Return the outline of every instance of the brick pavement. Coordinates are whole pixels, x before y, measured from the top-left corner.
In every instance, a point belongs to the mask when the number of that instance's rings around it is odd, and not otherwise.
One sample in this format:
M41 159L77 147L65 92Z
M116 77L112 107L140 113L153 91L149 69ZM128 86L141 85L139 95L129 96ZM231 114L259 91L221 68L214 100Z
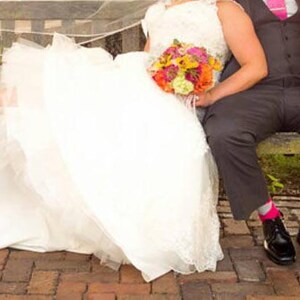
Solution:
M8 249L0 250L0 299L15 300L80 300L192 300L233 300L237 299L254 300L300 300L300 245L296 246L299 259L293 266L282 267L278 266L268 260L262 248L262 229L255 213L250 220L238 222L233 220L228 203L225 199L220 199L218 209L221 220L221 242L225 257L218 265L217 272L207 272L188 275L181 275L171 272L149 284L144 282L139 272L131 266L122 266L119 273L99 264L99 260L93 256L62 252L46 253L46 254ZM300 223L300 197L282 197L275 197L276 202L285 214L285 222L294 239Z

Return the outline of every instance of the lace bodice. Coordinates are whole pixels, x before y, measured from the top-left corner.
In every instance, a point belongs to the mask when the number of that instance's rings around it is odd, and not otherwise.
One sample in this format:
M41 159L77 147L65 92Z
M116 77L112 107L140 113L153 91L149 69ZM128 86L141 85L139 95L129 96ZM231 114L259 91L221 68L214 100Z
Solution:
M225 41L220 21L217 14L216 0L194 0L186 2L167 8L164 2L161 1L151 6L146 13L145 17L142 21L142 26L145 34L150 36L150 53L156 56L160 55L172 42L175 38L183 42L196 44L194 45L205 47L209 53L217 57L224 63L229 55L229 50Z

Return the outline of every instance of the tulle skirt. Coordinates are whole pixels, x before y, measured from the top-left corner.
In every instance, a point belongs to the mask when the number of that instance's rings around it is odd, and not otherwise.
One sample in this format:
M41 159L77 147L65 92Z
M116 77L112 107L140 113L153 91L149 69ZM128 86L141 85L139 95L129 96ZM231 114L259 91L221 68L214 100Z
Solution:
M109 266L116 268L123 263L131 263L141 271L146 281L150 281L172 270L185 274L197 271L215 270L217 261L223 258L219 242L219 223L216 211L218 191L218 174L202 128L194 112L173 95L165 93L153 82L146 70L151 55L144 52L135 52L119 55L115 60L102 48L90 49L79 47L66 37L57 35L51 46L42 49L18 43L5 52L1 78L3 109L1 113L0 200L0 247L11 247L36 251L66 250L81 253L93 253Z

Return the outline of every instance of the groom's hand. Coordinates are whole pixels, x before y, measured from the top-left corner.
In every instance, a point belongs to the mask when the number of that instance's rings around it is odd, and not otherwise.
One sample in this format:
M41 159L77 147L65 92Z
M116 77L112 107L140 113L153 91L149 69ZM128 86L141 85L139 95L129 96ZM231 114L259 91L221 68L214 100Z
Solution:
M206 107L214 103L212 96L210 92L203 92L205 93L201 93L197 94L198 98L199 99L195 102L195 106L198 107Z

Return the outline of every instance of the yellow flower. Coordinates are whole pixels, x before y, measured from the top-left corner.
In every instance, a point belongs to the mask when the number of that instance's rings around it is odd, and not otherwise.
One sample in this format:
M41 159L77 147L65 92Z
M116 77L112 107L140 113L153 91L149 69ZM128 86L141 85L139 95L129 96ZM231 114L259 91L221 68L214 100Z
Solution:
M210 56L209 55L208 61L209 65L213 66L214 65L216 60L215 59L214 57Z
M222 63L218 60L217 60L213 67L214 69L214 70L218 71L222 71L223 67Z
M210 56L208 59L208 61L209 65L213 67L213 69L217 71L221 71L223 67L221 62L220 61L220 60L213 58L215 57Z
M163 68L166 67L170 66L172 63L172 57L171 55L168 55L161 57L159 60L154 63L153 67L158 70Z
M198 62L192 59L189 55L187 55L180 57L176 58L176 63L182 71L185 71L189 69L197 68L199 64Z
M190 81L186 80L184 74L182 74L178 76L172 81L172 85L176 94L184 95L188 95L189 94L193 91L194 87L194 86Z

